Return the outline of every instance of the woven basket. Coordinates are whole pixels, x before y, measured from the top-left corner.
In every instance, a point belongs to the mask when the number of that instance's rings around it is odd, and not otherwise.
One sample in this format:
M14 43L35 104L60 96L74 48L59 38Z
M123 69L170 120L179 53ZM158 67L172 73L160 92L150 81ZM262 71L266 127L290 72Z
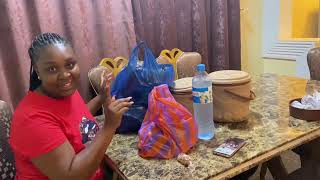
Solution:
M251 99L252 101L255 97L255 93L251 90L251 78L249 74L245 72L241 71L229 70L225 70L223 71L217 71L209 74L209 75L213 82L213 103L214 121L221 122L240 122L246 120L248 115L250 112L249 107Z

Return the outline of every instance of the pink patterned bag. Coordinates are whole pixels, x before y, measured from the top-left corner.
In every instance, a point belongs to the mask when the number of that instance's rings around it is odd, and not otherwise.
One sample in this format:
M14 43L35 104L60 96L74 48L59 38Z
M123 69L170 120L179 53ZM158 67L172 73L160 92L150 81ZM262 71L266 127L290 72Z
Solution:
M198 132L197 125L191 113L174 99L169 90L167 85L161 85L154 88L149 95L148 104L148 110L145 117L141 127L139 131L139 144L138 142L139 154L140 156L146 158L151 157L155 158L168 159L176 157L178 154L187 152L198 140L197 135Z

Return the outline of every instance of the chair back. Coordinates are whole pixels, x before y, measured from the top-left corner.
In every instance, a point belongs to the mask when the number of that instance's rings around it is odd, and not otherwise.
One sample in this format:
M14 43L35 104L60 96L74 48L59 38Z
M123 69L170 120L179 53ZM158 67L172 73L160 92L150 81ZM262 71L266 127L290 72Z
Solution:
M120 56L113 59L111 58L105 58L100 61L99 65L91 69L88 73L88 75L89 81L96 94L98 94L100 89L101 76L104 71L108 74L111 73L113 74L114 78L115 78L122 69L128 64L128 60L125 58L121 56Z
M10 129L11 122L12 116L12 112L9 106L6 102L0 100L0 179L14 179L15 173L15 167L14 156L10 146L8 142Z
M320 47L316 47L318 48L314 48L309 51L307 56L307 60L310 73L310 78L313 80L320 80Z
M170 51L171 50L164 50L159 54L161 55L157 58L157 62L161 64L172 64L174 68L175 74L175 80L187 77L192 77L196 74L197 70L196 71L196 66L201 63L202 59L200 54L196 52L184 52L177 48L175 48Z

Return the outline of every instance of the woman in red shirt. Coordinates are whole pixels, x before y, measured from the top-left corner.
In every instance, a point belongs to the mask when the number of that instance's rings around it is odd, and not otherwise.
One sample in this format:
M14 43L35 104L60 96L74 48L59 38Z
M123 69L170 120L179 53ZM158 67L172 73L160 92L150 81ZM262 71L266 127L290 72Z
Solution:
M46 33L38 36L33 40L28 52L31 60L30 77L30 90L17 107L12 121L9 141L15 155L16 167L17 171L15 179L57 179L61 180L66 179L103 179L99 166L104 156L106 150L116 130L120 124L122 115L133 104L130 97L122 99L111 98L109 94L111 75L102 75L102 80L100 94L93 99L86 105L77 90L80 74L79 65L72 48L69 42L58 34L50 33ZM92 115L102 106L106 109L104 124L100 130Z

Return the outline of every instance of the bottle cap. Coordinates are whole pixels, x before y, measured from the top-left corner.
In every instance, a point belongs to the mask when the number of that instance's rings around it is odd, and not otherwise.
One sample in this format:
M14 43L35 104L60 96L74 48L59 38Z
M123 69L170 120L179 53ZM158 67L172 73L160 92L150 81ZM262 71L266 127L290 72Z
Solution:
M205 71L205 64L199 64L197 65L197 69L200 73L201 72Z

